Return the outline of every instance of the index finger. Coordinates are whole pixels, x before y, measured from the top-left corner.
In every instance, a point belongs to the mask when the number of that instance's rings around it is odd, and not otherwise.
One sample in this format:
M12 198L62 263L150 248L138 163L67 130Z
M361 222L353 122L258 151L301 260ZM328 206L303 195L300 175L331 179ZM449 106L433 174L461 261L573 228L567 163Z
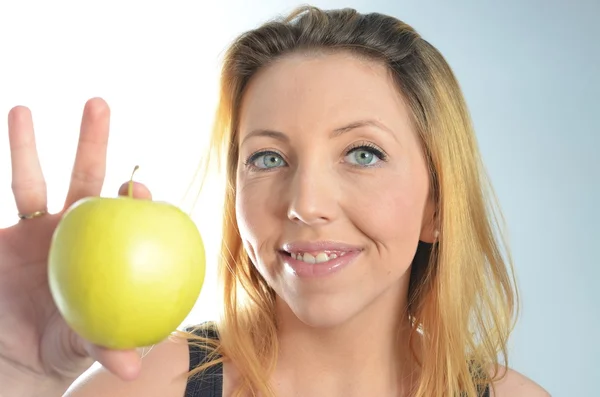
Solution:
M110 114L110 110L107 103L99 97L88 100L85 106L82 118L79 140L69 189L64 208L68 208L76 201L85 197L98 196L101 192L106 170L106 160L109 132Z

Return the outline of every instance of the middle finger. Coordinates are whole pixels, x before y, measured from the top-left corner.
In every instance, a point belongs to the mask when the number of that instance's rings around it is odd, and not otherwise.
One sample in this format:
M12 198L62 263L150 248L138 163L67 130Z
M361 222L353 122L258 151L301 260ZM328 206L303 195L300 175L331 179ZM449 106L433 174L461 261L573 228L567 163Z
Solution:
M32 117L29 109L21 106L17 106L10 111L8 119L9 140L11 157L12 179L12 187L18 211L25 214L46 210L47 198L46 185L40 164L36 146Z

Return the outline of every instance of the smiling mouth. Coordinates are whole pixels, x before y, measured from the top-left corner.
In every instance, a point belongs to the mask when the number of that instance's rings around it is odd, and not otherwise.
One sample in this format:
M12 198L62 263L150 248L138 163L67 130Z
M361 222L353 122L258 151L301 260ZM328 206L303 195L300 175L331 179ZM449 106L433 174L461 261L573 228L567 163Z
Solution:
M296 260L311 264L315 264L328 262L328 261L342 257L352 251L328 251L306 252L293 252L281 251L281 253Z

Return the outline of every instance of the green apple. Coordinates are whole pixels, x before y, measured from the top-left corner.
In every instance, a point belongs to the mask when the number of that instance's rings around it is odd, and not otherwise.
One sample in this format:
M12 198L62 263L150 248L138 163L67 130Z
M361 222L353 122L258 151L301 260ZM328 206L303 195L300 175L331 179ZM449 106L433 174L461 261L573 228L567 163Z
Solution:
M49 286L58 309L69 326L83 338L95 344L114 349L128 349L152 345L165 339L176 329L190 312L199 296L205 278L205 253L202 238L195 224L187 214L171 204L131 198L132 181L130 182L129 196L114 198L93 197L80 200L65 212L53 235L49 255Z

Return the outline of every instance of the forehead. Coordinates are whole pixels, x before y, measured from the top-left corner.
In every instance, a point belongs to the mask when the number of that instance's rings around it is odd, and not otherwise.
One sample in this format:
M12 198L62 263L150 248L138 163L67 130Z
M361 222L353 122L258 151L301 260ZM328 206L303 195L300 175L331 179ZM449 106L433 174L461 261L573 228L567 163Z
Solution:
M259 71L251 80L243 97L240 118L240 138L254 129L261 128L277 129L289 133L299 129L333 129L354 120L373 119L386 123L391 127L400 124L404 127L408 122L408 112L401 95L386 66L380 63L345 53L331 54L295 54L283 57Z

